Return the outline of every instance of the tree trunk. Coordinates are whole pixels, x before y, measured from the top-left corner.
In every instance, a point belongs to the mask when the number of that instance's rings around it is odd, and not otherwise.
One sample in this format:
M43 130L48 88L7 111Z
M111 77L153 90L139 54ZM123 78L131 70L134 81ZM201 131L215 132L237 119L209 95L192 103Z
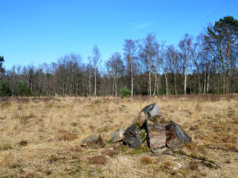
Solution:
M155 77L154 90L154 91L153 95L158 94L158 71L159 63L159 59L157 58L156 62L156 66Z
M221 92L222 89L223 91L222 81L223 83L222 72L222 66L220 62L219 65L219 75L218 88L218 94L222 93Z
M115 83L114 80L115 82L114 78L113 80L112 92L112 96L114 96Z
M133 82L133 69L131 55L129 60L130 62L130 66L131 80L131 98L133 95L133 91L134 87Z
M209 65L207 76L207 86L206 91L208 92L209 91L210 83L210 78L211 66L211 62Z
M203 94L207 93L206 92L206 67L207 66L203 65L203 79L204 77L203 84ZM205 72L205 73L204 74L204 72Z
M177 78L176 80L176 74L174 72L174 85L175 89L174 87L175 91L175 95L178 95L177 90L177 80L176 82Z
M170 94L169 93L169 91L168 80L167 71L166 70L165 74L166 88L166 95Z
M119 95L117 93L117 80L115 78L115 96Z
M223 69L222 74L222 87L223 95L226 91L226 76L225 78L226 73L225 68L225 64L224 59L222 55L222 46L221 45L223 44L220 44L219 52L220 54L222 65L222 71Z
M153 95L155 95L156 94L158 85L157 86L158 81L157 83L157 76L158 78L157 73L156 71L155 78L154 88Z
M186 72L187 68L185 67L184 81L184 94L186 95L187 81L187 76Z
M133 97L133 86L134 88L133 83L133 75L131 75L131 97Z
M223 70L222 74L223 88L223 94L225 94L226 90L226 83L225 70L224 61L222 58L222 70Z
M113 81L114 82L114 86L113 91L114 96L117 96L117 81L115 75Z
M149 78L148 85L149 85L148 88L150 97L151 95L151 57L149 60Z
M227 57L227 63L226 61L227 65L226 63L227 68L226 75L226 93L229 93L229 78L230 68L229 70L230 67L229 62L230 64L229 60L230 56L230 41L228 41L228 45L226 57Z
M186 96L187 92L186 94L187 82L187 65L188 57L188 53L187 55L188 51L186 54L185 61L185 62L184 66L185 64L184 68L185 67L184 71L185 69L184 74L184 93Z
M91 80L90 75L90 71L89 69L88 76L88 90L87 94L90 95L91 93Z
M98 95L97 94L96 81L96 67L94 70L94 96Z

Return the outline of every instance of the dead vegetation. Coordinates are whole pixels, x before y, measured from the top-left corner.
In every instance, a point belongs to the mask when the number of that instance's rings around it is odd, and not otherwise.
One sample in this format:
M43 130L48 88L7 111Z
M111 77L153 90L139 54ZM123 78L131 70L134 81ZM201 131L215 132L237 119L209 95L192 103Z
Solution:
M192 95L191 96L147 97L138 96L132 99L126 98L122 99L113 97L81 98L0 98L0 177L168 177L172 176L177 177L200 177L204 176L211 177L238 177L237 171L238 163L238 95L206 95L202 96ZM118 143L110 144L109 141L112 133L119 128L126 128L136 116L139 111L146 105L152 103L157 103L161 114L167 119L176 121L193 139L192 143L184 145L181 149L156 155L152 154L144 142L140 149L132 149ZM88 148L80 147L80 141L93 132L100 132L107 145L103 148Z

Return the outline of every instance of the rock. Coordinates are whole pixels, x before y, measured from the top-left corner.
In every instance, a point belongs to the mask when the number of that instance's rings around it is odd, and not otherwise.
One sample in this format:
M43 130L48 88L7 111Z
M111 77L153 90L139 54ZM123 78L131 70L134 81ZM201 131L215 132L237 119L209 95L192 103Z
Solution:
M180 126L173 121L166 120L163 116L159 115L158 105L156 103L148 105L141 110L133 121L131 125L125 130L123 129L119 129L113 133L112 132L111 139L111 143L115 143L121 141L129 147L135 148L139 148L146 138L148 146L152 152L157 153L165 149L169 148L173 149L178 148L185 142L191 142L191 139ZM86 138L81 141L81 146L105 147L104 141L99 133L96 133Z
M105 145L105 144L102 138L100 133L96 133L94 134L93 134L85 138L81 141L80 145L84 147L104 147Z
M141 112L137 115L136 120L136 125L137 123L139 127L142 127L144 123L147 118L146 114L143 112Z
M155 117L147 119L144 124L143 127L146 131L147 135L147 144L151 151L154 152L159 149L165 148L165 147L174 149L180 147L183 143L187 142L191 142L191 138L184 132L180 126L173 121L169 121L161 120L161 117L157 116L155 116Z
M181 127L173 121L170 121L170 124L166 125L166 146L169 148L176 148L180 147L183 143L187 142L191 142L192 141L191 137L189 137Z
M159 109L157 104L155 103L153 104L147 105L147 106L143 108L141 112L144 112L147 116L148 117L154 118L152 117L160 115L159 114Z
M141 135L142 131L140 130L145 129L146 133L146 138L148 147L149 147L152 152L168 148L174 149L180 147L183 143L187 142L191 142L191 138L184 132L180 126L173 121L166 121L166 120L163 116L159 115L159 111L158 106L155 102L155 104L151 104L146 106L140 111L130 127L128 127L124 134L123 142L130 147L136 148L140 147L140 146L143 141L143 139Z
M135 124L136 124L140 127L142 127L145 121L145 120L150 119L151 119L158 116L159 115L159 111L158 106L157 104L152 104L148 105L141 110L138 114L136 118L133 120L132 125Z
M147 143L148 147L152 150L150 151L154 152L156 148L157 149L162 148L166 146L166 130L165 125L159 124L157 122L155 123L150 121L146 121L147 129L146 127L147 135Z
M125 130L126 129L123 128L119 129L115 132L112 133L110 141L112 143L118 142L123 140L123 135L125 131Z
M134 124L132 125L131 126L127 128L123 135L124 136L123 141L124 144L130 147L135 148L139 148L141 145L143 141L141 135L141 131L139 127L137 126L139 125Z

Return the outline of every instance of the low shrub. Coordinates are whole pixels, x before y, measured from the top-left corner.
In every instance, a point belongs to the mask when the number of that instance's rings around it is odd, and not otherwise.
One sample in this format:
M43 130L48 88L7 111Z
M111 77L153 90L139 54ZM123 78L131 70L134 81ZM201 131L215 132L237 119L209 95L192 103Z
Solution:
M126 88L122 88L120 92L120 95L123 99L125 97L129 97L131 94L131 92L128 88L124 87Z

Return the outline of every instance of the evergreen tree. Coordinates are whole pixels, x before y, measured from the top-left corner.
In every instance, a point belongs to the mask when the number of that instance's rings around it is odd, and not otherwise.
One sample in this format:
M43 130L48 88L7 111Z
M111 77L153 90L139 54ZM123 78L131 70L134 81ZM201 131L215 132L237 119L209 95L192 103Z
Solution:
M2 56L0 56L0 81L3 77L3 75L5 71L3 67L4 57Z
M28 84L24 81L20 81L19 83L18 81L17 88L17 95L22 96L30 96L31 94L31 92L27 85Z
M10 90L8 85L7 84L4 80L0 80L0 96L11 96L11 90Z

